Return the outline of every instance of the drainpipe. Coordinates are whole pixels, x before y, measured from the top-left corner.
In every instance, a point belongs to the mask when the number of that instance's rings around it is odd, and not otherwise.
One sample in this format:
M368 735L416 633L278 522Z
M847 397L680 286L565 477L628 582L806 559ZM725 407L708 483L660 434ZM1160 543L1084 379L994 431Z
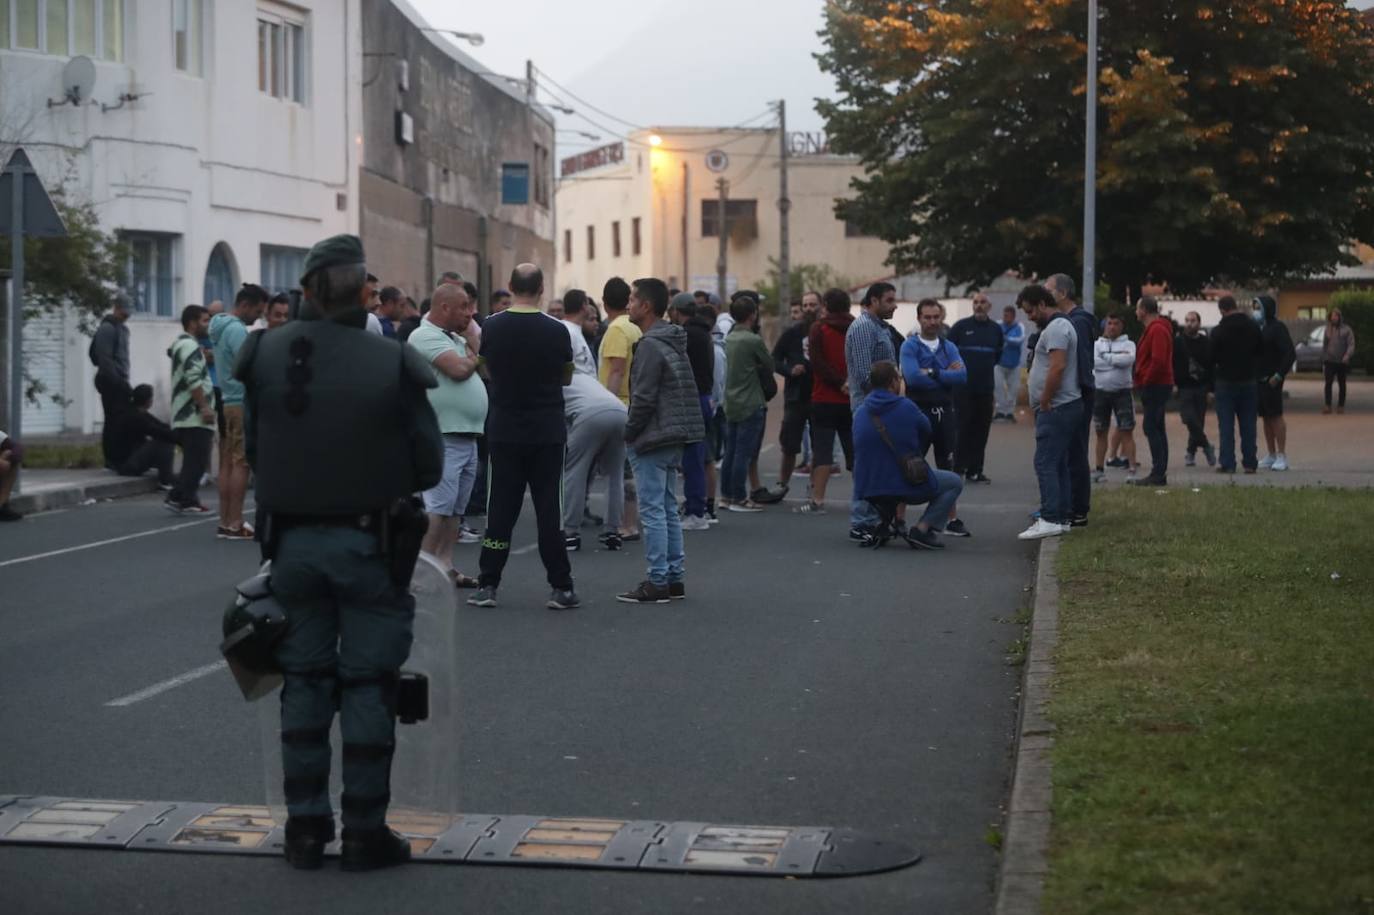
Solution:
M422 206L422 216L426 231L426 253L425 257L426 275L424 282L427 289L433 283L437 275L435 266L434 249L434 199L427 194L423 199Z
M489 312L490 292L490 271L488 255L489 226L487 217L483 215L478 217L478 275L476 283L479 292L478 312L485 319Z

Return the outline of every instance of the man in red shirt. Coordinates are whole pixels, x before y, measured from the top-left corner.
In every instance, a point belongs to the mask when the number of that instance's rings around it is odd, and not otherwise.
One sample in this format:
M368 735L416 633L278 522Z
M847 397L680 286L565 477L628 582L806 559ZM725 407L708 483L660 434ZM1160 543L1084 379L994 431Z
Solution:
M841 289L829 289L822 297L825 309L824 315L812 324L807 340L807 348L812 370L812 386L810 410L812 448L811 497L795 511L803 513L824 513L827 484L832 472L834 439L839 436L848 469L853 470L852 422L845 351L846 332L853 320L849 295Z
M1133 481L1135 485L1154 486L1167 486L1168 442L1165 427L1165 408L1174 384L1173 363L1173 335L1170 321L1160 316L1157 300L1151 296L1143 296L1139 299L1136 312L1145 329L1137 349L1134 373L1134 385L1139 392L1144 410L1143 429L1151 453L1152 465L1150 475Z

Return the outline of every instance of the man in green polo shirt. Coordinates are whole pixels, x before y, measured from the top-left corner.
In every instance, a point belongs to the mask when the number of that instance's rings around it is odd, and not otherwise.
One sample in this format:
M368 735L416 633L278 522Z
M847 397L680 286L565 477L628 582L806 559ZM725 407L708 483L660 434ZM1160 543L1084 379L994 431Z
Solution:
M453 568L453 552L458 536L462 513L470 497L478 466L477 437L482 433L488 410L487 390L478 375L480 338L473 317L476 305L461 285L444 284L433 290L429 312L406 342L431 364L439 385L427 392L444 440L443 477L435 487L423 493L430 524L420 547L446 568L456 587L476 587L477 581Z

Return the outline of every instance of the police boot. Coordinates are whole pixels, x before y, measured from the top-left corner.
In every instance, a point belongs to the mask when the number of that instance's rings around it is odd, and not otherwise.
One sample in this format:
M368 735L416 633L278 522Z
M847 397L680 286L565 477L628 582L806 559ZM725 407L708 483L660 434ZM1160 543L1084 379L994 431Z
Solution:
M308 870L319 869L322 865L325 847L335 839L335 828L333 818L329 816L289 816L286 826L285 855L287 861L295 868Z
M375 829L367 830L344 828L342 844L342 869L346 871L365 871L387 867L408 862L411 857L411 849L408 841L388 828L384 826Z

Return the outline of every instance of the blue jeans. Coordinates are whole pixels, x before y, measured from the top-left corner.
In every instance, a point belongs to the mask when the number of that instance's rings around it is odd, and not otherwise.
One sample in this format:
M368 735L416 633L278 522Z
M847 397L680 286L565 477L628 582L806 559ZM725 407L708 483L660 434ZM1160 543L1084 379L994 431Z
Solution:
M740 503L748 498L748 468L758 450L764 434L767 407L761 407L748 417L738 422L727 422L725 451L721 471L721 491L724 498Z
M682 470L684 497L685 504L683 510L685 516L701 517L705 515L707 494L706 489L705 464L708 444L704 441L687 444L684 449ZM709 430L712 412L710 395L698 395L704 422Z
M1069 467L1071 458L1070 451L1078 434L1082 419L1083 403L1080 398L1045 412L1037 412L1035 418L1035 433L1036 445L1034 464L1041 496L1041 517L1044 521L1059 524L1068 524L1072 517L1072 490Z
M938 487L936 495L930 499L920 521L926 524L933 530L940 531L944 529L950 514L962 492L963 480L961 476L951 471L932 469L931 474Z
M683 459L683 447L671 446L641 453L630 449L629 453L638 489L639 513L645 545L649 581L657 586L684 580L685 558L682 532L676 497L676 476Z
M1215 384L1216 413L1219 427L1219 447L1218 464L1223 469L1231 471L1236 470L1235 443L1235 422L1239 422L1243 468L1254 469L1258 467L1256 433L1257 425L1258 391L1256 385L1250 382L1233 382L1217 380Z

